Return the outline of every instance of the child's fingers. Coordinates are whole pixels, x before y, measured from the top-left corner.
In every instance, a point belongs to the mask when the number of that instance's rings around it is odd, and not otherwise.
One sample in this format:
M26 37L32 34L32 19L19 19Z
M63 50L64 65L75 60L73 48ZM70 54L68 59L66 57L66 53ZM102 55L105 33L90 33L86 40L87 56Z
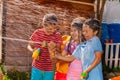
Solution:
M56 43L51 41L49 44L48 42L49 46L54 47L56 46Z

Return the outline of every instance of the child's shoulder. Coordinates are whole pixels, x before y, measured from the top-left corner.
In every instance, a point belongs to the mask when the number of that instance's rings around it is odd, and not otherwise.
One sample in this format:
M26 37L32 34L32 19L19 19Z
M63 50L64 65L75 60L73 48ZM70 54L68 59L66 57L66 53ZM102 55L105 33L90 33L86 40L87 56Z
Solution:
M101 43L99 37L95 36L92 38L92 42L93 44L97 44Z
M37 29L36 31L44 31L44 29L42 27L41 29Z
M53 35L57 37L58 37L58 36L62 38L62 37L61 33L57 32L56 31Z
M98 40L100 39L96 36L95 36L91 39L94 41Z
M44 30L42 29L37 29L33 32L37 33L44 32Z
M61 33L59 32L54 32L56 33L54 34L61 35Z

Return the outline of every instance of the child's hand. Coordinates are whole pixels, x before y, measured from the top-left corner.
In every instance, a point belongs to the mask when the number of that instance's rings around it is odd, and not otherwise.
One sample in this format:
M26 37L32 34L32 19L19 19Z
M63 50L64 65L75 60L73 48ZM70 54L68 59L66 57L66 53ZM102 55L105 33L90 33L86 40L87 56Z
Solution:
M88 74L88 72L84 71L83 71L81 75L80 79L84 79L87 78Z
M56 51L56 43L55 43L51 41L52 42L48 43L48 47L49 53L52 53Z
M54 62L52 63L56 63L53 61L56 61L54 57L55 56L56 48L56 43L55 43L51 41L52 42L48 43L48 50L50 54L50 59Z

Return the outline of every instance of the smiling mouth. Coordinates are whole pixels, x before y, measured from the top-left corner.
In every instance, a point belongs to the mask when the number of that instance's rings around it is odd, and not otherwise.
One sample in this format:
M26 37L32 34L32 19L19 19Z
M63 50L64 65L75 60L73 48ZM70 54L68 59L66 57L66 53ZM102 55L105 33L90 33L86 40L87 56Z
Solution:
M84 37L87 39L90 37L86 36Z

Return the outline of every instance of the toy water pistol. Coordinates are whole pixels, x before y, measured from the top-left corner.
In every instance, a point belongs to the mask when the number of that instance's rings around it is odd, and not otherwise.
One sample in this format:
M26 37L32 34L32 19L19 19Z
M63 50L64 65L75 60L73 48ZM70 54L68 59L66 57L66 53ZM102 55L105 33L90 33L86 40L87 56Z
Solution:
M37 49L33 52L32 57L34 59L38 59L38 57L40 53L40 48Z
M66 43L70 41L71 36L65 35L63 35L62 38L63 44L61 45L61 49L63 52L65 45L66 47Z
M54 42L50 42L48 45L48 51L50 48L49 54L50 52L50 55L54 57L56 52L56 44Z
M55 55L55 53L53 52L49 54L54 57Z
M47 42L45 41L42 42L42 47L46 47L47 46Z
M81 76L80 77L81 80L86 80L84 79L87 75L86 72L82 72Z

